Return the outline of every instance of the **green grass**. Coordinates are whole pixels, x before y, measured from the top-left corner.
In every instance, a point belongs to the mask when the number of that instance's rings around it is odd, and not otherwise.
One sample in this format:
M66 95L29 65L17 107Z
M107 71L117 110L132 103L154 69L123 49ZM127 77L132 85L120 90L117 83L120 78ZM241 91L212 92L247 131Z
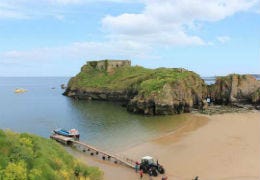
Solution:
M62 146L54 141L49 139L45 139L37 136L25 133L19 134L10 131L6 131L0 130L0 180L9 179L28 179L32 180L41 179L45 180L52 179L58 180L69 179L75 179L75 171L78 170L79 172L79 177L87 177L94 180L101 179L102 175L98 168L87 167L79 162L66 152Z
M163 86L167 83L171 84L182 81L191 77L201 79L198 75L190 71L179 69L166 68L150 69L138 66L130 67L126 67L116 68L113 73L108 73L104 70L99 70L91 67L91 66L86 65L82 67L82 68L80 73L69 81L69 87L72 91L78 89L82 91L87 90L85 91L92 90L102 90L123 91L131 89L132 90L136 90L140 92L145 95L149 95L153 93L158 93ZM189 86L188 81L186 86Z
M151 70L143 68L138 66L132 67L126 67L118 68L114 73L110 74L109 74L105 71L95 69L90 66L86 65L82 67L82 71L75 77L71 79L69 83L69 87L73 90L79 88L83 90L94 89L98 88L112 90L116 90L120 91L125 90L129 87L133 87L145 79L149 78L149 73L150 75Z
M193 74L192 72L184 70L185 71L180 71L179 69L175 69L159 68L160 69L155 69L150 77L150 79L143 81L140 85L140 89L139 87L140 92L141 92L146 95L151 95L149 94L154 93L159 94L161 89L162 89L165 84L169 84L171 85L177 82L184 81L188 76Z

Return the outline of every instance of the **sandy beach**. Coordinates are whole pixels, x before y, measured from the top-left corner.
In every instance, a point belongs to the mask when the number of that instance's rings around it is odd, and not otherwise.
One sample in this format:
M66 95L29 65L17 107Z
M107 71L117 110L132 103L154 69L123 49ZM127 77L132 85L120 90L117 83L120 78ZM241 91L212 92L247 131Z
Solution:
M126 150L118 153L136 159L146 155L150 155L158 159L160 163L166 168L166 174L170 180L190 180L197 176L202 180L260 180L260 112L254 111L245 113L231 113L215 115L210 116L197 114L191 114L194 118L176 131ZM110 180L119 179L130 180L139 179L139 176L131 169L113 164L109 162L105 162L89 156L83 156L79 153L77 153L81 160L89 165L98 166L104 171L104 180ZM161 179L161 175L157 177L152 179ZM146 175L143 179L150 179Z

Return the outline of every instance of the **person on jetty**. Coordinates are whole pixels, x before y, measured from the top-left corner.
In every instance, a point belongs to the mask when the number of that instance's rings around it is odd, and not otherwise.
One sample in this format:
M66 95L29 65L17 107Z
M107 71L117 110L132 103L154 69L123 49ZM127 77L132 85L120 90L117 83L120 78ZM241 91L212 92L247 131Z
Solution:
M139 168L139 162L136 161L135 165L135 169L136 173L138 172Z
M144 178L143 177L143 170L140 170L139 173L140 175L140 179Z

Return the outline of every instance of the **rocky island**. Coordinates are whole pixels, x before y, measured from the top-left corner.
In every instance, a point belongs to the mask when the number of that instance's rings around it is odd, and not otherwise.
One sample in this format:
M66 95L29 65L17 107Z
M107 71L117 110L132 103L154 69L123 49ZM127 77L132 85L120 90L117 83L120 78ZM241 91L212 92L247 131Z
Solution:
M260 101L260 82L250 75L240 75L234 74L224 77L218 77L215 84L211 85L207 85L201 77L194 72L181 68L165 68L149 69L139 66L131 66L131 61L127 60L102 60L100 61L90 61L81 68L81 72L74 77L70 79L64 95L78 99L113 101L120 102L127 107L127 110L131 112L149 115L157 115L176 114L185 112L189 112L194 108L200 109L207 108L206 98L209 98L216 103L221 104L248 103L253 104L258 108Z
M255 76L250 75L246 75L233 74L223 77L219 77L216 79L216 83L210 86L208 86L208 92L209 96L211 96L216 104L223 104L227 105L230 104L234 105L239 104L252 104L256 106L259 105L260 101L260 81L256 80Z

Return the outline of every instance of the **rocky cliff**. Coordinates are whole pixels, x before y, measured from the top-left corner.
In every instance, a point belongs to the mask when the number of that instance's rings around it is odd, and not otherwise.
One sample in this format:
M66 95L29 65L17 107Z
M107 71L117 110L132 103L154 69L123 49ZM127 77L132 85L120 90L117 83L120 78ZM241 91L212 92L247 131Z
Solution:
M110 61L105 60L106 67L110 67L109 72L104 68L97 68L89 63L83 66L80 73L69 80L68 86L64 94L70 97L81 99L113 101L119 101L125 104L128 111L138 113L150 115L173 114L185 112L189 112L193 107L198 108L204 105L203 100L207 95L207 89L203 80L195 73L184 69L170 68L147 69L139 66L109 66Z
M146 81L142 82L140 90L138 94L133 98L129 102L127 107L128 111L137 113L152 114L176 114L186 112L190 112L192 108L202 108L205 104L204 100L206 96L206 86L201 78L196 74L192 72L182 69L156 69L155 73L153 78ZM154 91L148 93L141 88L144 86L149 86L150 83L159 87ZM171 76L169 77L165 76L161 76L160 73L165 71Z
M256 80L256 78L251 75L244 75L233 74L223 77L218 77L215 84L208 87L209 94L214 101L219 104L229 104L244 103L248 103L259 104L260 100L260 82Z

